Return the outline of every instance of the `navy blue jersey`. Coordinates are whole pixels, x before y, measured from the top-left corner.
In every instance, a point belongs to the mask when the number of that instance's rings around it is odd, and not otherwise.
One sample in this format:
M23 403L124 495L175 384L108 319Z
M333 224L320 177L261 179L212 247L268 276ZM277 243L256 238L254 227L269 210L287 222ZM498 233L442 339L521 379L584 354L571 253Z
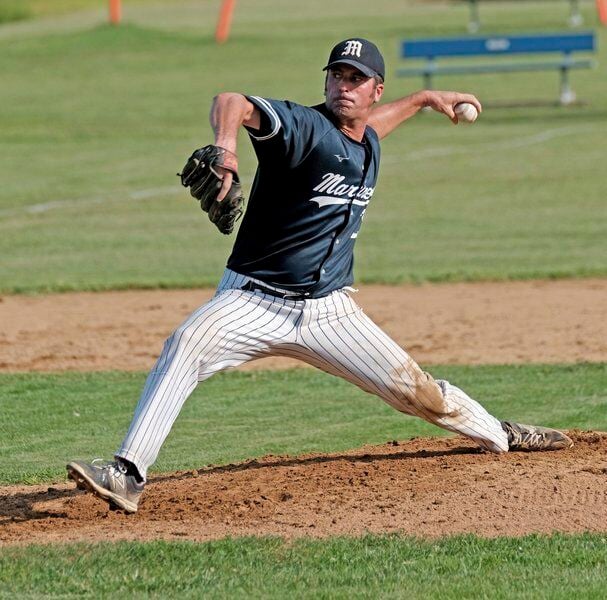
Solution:
M364 214L374 192L378 175L380 152L378 135L368 126L361 143L351 139L339 130L324 104L312 107L305 107L292 102L253 97L247 97L260 109L261 121L260 130L248 130L258 161L258 167L246 211L227 265L230 269L284 289L308 293L310 298L321 297L353 283L353 248Z

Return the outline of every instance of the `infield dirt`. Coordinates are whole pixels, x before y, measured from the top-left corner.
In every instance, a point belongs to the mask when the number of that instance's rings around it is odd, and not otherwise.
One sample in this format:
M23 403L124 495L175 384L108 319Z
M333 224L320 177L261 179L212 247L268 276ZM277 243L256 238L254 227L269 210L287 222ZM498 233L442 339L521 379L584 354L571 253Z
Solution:
M421 364L489 364L607 362L607 279L572 280L392 286L363 286L355 297L366 313L388 333ZM4 296L0 301L0 371L123 370L149 370L160 352L164 340L187 315L213 295L212 289L107 292L103 293L71 293L42 296ZM273 369L303 364L291 360L270 358L254 362L244 367Z
M157 476L150 481L136 515L109 510L105 502L75 489L74 484L0 489L0 540L2 544L76 541L173 539L206 540L229 536L273 534L290 538L302 536L324 537L329 535L398 532L428 537L471 532L483 536L517 536L534 532L607 532L607 434L571 432L576 445L569 450L543 453L510 453L498 456L480 451L464 438L414 440L367 447L341 454L267 457L238 464Z
M498 456L482 452L464 438L403 440L332 455L271 456L238 464L156 476L149 482L137 515L108 510L106 503L75 489L74 484L0 487L0 544L75 541L173 539L207 540L229 536L274 534L288 537L397 532L430 537L460 533L494 536L557 532L607 531L607 433L571 432L576 445L568 450L544 453L511 453ZM607 281L603 280L558 281L410 286L366 286L356 298L372 317L422 364L572 363L578 361L607 361ZM190 312L213 293L207 290L66 294L35 297L5 296L0 303L0 371L149 369L166 336ZM249 368L274 368L294 365L288 361L265 360L254 363Z

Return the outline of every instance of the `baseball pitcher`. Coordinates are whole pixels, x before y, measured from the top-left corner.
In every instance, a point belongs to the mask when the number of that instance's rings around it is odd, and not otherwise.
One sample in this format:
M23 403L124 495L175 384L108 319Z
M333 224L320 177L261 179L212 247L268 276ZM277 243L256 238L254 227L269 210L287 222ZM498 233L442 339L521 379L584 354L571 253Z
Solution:
M469 437L485 449L498 453L510 450L553 450L572 446L570 438L555 430L498 420L462 390L444 380L434 380L359 308L352 296L354 246L365 215L373 200L380 166L380 140L426 106L458 122L454 108L465 101L481 112L481 103L472 95L453 92L421 91L389 103L379 104L384 90L385 64L379 49L367 39L353 38L338 43L331 51L325 70L325 102L309 107L292 102L226 92L215 97L210 117L215 143L193 152L180 175L183 183L222 233L229 234L242 214L242 222L215 296L186 319L166 341L160 357L149 375L125 439L111 462L69 462L68 475L84 488L128 512L136 512L148 472L183 405L198 384L218 372L264 356L293 356L378 396L400 412L419 417L449 431ZM237 132L244 125L259 162L247 207L238 180Z

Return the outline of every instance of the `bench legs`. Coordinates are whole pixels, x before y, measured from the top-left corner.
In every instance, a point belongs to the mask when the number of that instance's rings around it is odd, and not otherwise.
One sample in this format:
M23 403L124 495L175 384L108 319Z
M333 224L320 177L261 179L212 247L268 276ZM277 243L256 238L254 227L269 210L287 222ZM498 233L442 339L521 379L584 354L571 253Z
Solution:
M560 104L564 106L573 104L576 100L576 94L571 86L569 78L569 72L572 67L575 68L578 66L592 66L588 64L571 63L570 61L559 66L550 64L550 68L556 66L560 72L560 87L559 100ZM423 89L429 90L433 90L433 77L436 73L437 69L435 69L432 61L429 61L427 70L421 73L423 77ZM484 70L483 73L489 73L489 70Z
M569 69L563 66L560 70L560 105L569 105L574 103L576 99L576 95L571 86L569 80Z
M569 25L572 27L580 27L583 23L583 18L580 12L579 5L579 0L570 0L571 10L569 20Z
M477 33L480 28L480 20L477 0L469 0L469 5L470 11L469 20L467 28L469 33Z

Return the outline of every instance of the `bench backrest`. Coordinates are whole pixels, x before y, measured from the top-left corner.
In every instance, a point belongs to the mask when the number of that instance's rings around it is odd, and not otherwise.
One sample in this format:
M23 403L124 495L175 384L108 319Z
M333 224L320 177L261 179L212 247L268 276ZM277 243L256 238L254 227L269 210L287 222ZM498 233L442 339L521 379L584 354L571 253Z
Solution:
M457 37L447 38L433 38L406 40L402 43L401 54L402 58L431 58L443 56L469 56L526 53L542 53L559 52L568 53L576 51L595 51L595 37L593 32L580 32L576 33L530 35Z

